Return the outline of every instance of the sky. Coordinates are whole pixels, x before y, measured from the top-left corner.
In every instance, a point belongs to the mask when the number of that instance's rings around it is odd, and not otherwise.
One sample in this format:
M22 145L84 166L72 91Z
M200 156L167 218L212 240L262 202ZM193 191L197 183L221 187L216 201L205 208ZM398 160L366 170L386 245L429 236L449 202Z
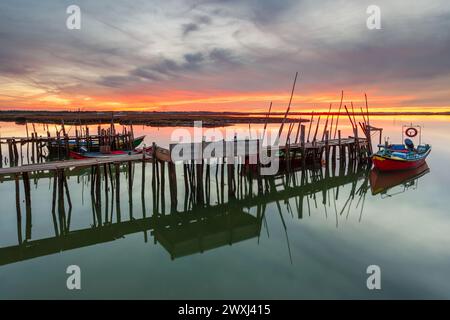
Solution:
M286 110L295 73L299 71L292 111L319 110L338 107L342 89L345 105L353 101L357 108L364 103L364 92L368 95L370 107L380 111L450 111L450 2L446 0L347 1L333 0L316 1L300 0L186 0L182 1L122 0L71 1L53 0L1 0L0 8L0 109L71 110L204 111L266 111L273 100L273 110ZM78 5L81 11L81 29L69 30L65 23L69 16L65 10L71 5ZM380 8L381 29L368 29L366 22L370 15L366 11L368 6L374 4Z

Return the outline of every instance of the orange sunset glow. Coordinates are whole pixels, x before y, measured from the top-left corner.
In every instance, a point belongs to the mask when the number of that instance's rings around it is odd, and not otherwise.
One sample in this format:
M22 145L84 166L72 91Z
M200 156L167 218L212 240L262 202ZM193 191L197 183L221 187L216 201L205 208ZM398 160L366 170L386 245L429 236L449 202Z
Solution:
M3 5L0 38L9 45L0 47L0 110L67 110L102 111L106 110L151 111L234 111L257 112L267 111L269 103L273 102L273 111L284 111L289 100L291 84L295 70L300 74L293 101L292 111L328 110L330 102L336 108L343 90L345 104L354 103L357 110L364 102L364 92L368 95L371 110L395 112L450 112L450 74L448 41L435 31L446 21L439 6L424 6L419 12L428 19L418 19L412 10L384 3L383 19L385 28L370 31L365 24L365 4L340 5L336 3L326 3L327 13L317 17L318 5L303 2L282 4L269 2L256 8L248 4L225 5L220 3L200 4L178 3L161 3L156 11L151 4L141 4L138 9L127 3L117 4L116 10L105 11L101 5L90 2L81 3L81 29L69 30L64 23L66 16L64 5L46 0L26 7ZM414 23L415 34L406 31L403 25Z

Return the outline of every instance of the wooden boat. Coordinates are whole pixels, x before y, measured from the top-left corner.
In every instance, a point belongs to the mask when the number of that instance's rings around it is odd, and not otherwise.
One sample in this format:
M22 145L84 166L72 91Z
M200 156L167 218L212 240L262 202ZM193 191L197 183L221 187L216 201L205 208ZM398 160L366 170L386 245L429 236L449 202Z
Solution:
M398 147L393 148L392 146L381 147L379 151L371 157L375 168L381 171L391 171L413 169L417 168L424 164L427 157L431 151L431 146L427 144L425 145L420 145L416 148L406 146L402 149ZM406 139L405 141L409 140L410 139Z
M79 147L87 147L88 145L88 141L86 139L82 139L77 142L75 139L69 139L68 142L69 150L75 150ZM145 137L145 135L137 137L132 141L132 146L133 148L137 148L143 141ZM93 152L93 150L98 150L99 148L99 143L98 139L93 139L89 144L90 144L90 148ZM48 145L49 149L53 149L58 148L58 143L55 141L51 141ZM62 139L62 141L60 147L64 147L64 143ZM121 149L126 146L119 145L119 149Z
M100 152L90 152L83 150L79 152L74 151L70 150L69 153L69 157L76 159L100 158L104 158L117 157L138 154L142 154L144 151L147 155L151 155L151 147L147 147L149 148L136 149L127 151L121 150L117 150L106 153Z
M372 155L372 160L375 168L381 171L392 171L414 169L419 167L424 164L427 157L431 151L431 145L427 144L421 144L421 126L413 126L412 124L409 126L403 126L402 133L402 141L404 133L408 138L404 139L404 144L393 144L389 145L386 141L385 145L378 145L379 149L378 152ZM414 137L419 133L419 144L416 148L413 142L410 138Z
M406 188L408 188L415 184L415 181L426 174L430 172L429 166L425 162L424 164L414 169L409 170L405 170L397 172L381 172L377 170L372 170L369 177L372 195L382 194L386 194L389 190L397 186L402 185Z
M69 151L69 157L73 158L74 159L78 159L99 158L105 158L114 156L121 156L135 154L134 152L130 151L124 151L119 150L115 151L111 151L111 153L91 152L81 152Z

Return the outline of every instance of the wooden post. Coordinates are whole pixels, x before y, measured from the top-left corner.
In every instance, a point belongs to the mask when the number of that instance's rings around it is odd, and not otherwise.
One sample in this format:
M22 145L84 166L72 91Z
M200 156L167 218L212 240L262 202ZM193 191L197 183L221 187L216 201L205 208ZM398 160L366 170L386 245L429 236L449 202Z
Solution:
M58 176L57 175L57 170L53 170L53 183L52 202L52 210L51 210L54 227L55 235L58 236L59 236L58 220L57 220L55 212L56 207L57 187Z
M317 135L320 122L321 115L320 117L319 115L315 131L313 138L313 145L316 141L316 139Z
M336 120L335 129L333 137L335 140L336 135L336 131L338 127L340 113L342 105L343 99L343 89L341 92L341 96L340 103L337 116Z
M329 158L329 133L328 129L325 133L325 160L327 167L328 170Z
M156 167L157 163L156 154L156 144L154 141L152 144L152 186L153 190L155 190L156 184L156 176L155 178L156 172Z
M322 139L321 139L323 142L325 135L326 130L327 132L329 117L330 113L332 104L330 103L329 111L328 111L326 120L325 125L323 131Z
M361 158L361 154L359 142L358 131L357 126L354 130L355 146L355 150L356 154L355 159L356 157L359 161Z
M145 155L146 151L145 150L145 145L143 149L142 167L142 172L141 189L141 196L144 197L145 191L145 178L146 160Z
M101 204L101 170L99 165L96 165L96 172L95 189L96 201L97 209L97 211Z
M176 172L176 168L175 163L171 162L168 163L169 179L170 192L171 202L171 211L172 213L176 211L177 205L177 189Z
M25 195L26 215L26 240L31 239L32 218L31 215L31 202L30 185L30 181L28 172L23 172L22 177L23 175L23 180Z
M312 111L309 125L307 139L306 141L309 142L310 134L313 120L314 116L314 111Z
M2 147L2 143L0 138L0 168L4 167L3 166L3 160Z
M338 141L339 155L340 165L342 165L344 164L346 159L345 150L342 145L341 140L341 130L338 130Z
M196 175L197 199L197 203L202 204L203 204L203 163L204 165L203 157L204 141L202 138L202 141L200 153L200 159L196 159Z
M161 205L162 213L165 213L165 162L163 161L159 161L161 168Z
M8 139L7 142L8 146L8 150L9 160L10 166L14 166L14 161L12 148L12 144L10 139Z
M303 125L301 125L300 136L301 149L302 163L302 167L305 168L306 160L306 156L305 139L305 126Z
M257 164L257 176L258 190L258 194L262 194L263 188L261 174L261 164L260 157L262 156L261 154L262 140L258 140L257 143L257 153L256 158Z
M128 171L128 188L129 206L129 216L131 220L133 217L133 201L132 197L133 195L132 191L133 187L133 170L131 161L128 161L127 165Z
M64 173L64 170L61 170L61 173L65 190L66 195L69 206L69 210L70 209L72 208L72 203L70 194L66 177Z
M22 242L22 233L21 214L21 209L20 196L19 179L19 175L17 174L15 174L15 188L16 204L17 224L18 239L18 243L21 244Z
M17 145L15 140L13 140L13 148L14 158L14 162L15 166L17 166L19 162L19 156L17 148Z
M188 194L189 190L188 173L188 166L184 161L183 164L183 172L185 188L185 194Z
M121 218L120 201L120 166L119 162L114 164L115 168L115 188L116 206L117 222L121 222Z

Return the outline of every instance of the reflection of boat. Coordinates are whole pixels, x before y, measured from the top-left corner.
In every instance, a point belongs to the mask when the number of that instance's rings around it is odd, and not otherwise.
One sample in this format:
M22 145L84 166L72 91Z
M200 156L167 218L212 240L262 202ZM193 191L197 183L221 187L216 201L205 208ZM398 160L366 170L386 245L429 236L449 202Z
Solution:
M375 168L381 171L391 171L411 169L417 168L424 164L426 158L431 151L431 147L429 144L421 145L421 126L403 126L402 133L402 141L403 139L403 133L409 137L404 140L404 144L391 144L379 145L379 151L372 156L373 163ZM409 139L417 136L419 133L419 142L417 147L415 147L413 141Z
M430 170L427 164L425 163L419 167L415 168L415 169L397 172L380 172L376 170L372 170L370 173L370 183L373 196L374 195L382 193L382 194L386 194L388 190L389 190L397 186L402 185L407 189L414 185L416 180L429 172Z

